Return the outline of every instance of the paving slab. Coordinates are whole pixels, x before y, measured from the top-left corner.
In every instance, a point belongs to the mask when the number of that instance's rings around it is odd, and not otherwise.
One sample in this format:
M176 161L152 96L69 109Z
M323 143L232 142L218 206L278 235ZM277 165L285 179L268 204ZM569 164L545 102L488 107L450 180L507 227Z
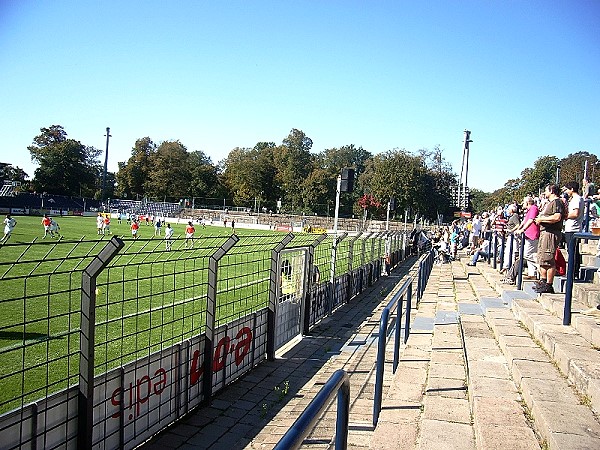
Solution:
M423 419L421 423L418 448L430 450L472 450L476 449L474 433L471 425L437 420Z

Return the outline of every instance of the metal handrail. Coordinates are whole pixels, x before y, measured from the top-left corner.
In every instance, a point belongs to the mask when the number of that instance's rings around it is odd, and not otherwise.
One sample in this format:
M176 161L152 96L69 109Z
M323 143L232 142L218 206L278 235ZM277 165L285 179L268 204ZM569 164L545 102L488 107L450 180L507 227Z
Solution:
M433 266L434 260L434 252L431 248L426 255L423 255L419 261L419 266L417 280L417 305L418 305L422 297L430 274Z
M574 234L572 239L569 243L568 248L567 277L565 289L565 300L563 318L563 325L571 325L572 294L572 291L574 282L575 260L575 249L580 239L591 240L600 240L600 236L585 232L578 232Z
M336 393L338 401L337 410L335 445L335 450L345 450L347 447L347 441L349 420L350 388L349 375L343 370L338 368L307 407L277 444L274 450L281 450L296 449L300 447L303 441L313 428L321 414L329 404Z
M523 266L524 256L525 240L527 239L524 233L522 233L521 238L519 245L519 254L517 278L517 289L522 290L523 280Z
M404 337L404 343L407 342L410 324L409 320L412 297L412 284L413 280L410 276L403 284L384 309L381 315L378 339L378 347L376 367L376 376L373 415L373 425L376 426L381 409L382 398L383 394L383 385L384 369L387 339L386 340L390 312L395 304L397 307L394 343L393 373L395 373L399 362L400 340L400 334L402 311L402 305L405 293L407 298L405 330Z

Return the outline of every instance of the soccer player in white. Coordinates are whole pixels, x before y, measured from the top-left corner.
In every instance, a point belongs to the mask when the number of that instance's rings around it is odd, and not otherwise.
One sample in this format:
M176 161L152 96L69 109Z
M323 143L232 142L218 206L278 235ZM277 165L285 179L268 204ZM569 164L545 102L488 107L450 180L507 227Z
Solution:
M173 237L174 231L170 224L171 223L167 223L165 229L165 240L166 250L170 252L172 244L173 241Z
M98 213L97 218L97 234L100 235L104 234L104 219L101 213Z
M12 215L8 214L4 220L5 227L4 230L4 235L2 239L1 238L0 243L4 243L9 239L11 235L13 230L17 223L15 219L10 216Z
M53 219L52 218L50 224L49 228L49 232L51 236L51 237L55 237L55 233L56 235L56 236L60 237L60 232L59 234L60 227L58 223Z

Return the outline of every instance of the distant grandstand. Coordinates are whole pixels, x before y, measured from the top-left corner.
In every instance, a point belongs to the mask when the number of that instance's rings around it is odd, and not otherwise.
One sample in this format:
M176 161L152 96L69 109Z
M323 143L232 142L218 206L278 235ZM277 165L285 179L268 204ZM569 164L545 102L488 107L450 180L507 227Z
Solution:
M112 199L109 206L110 212L119 213L128 213L136 215L148 215L160 217L177 217L182 210L181 206L177 203L161 202L139 201L119 199Z
M138 215L148 215L164 217L177 217L182 210L181 206L177 203L142 201L115 199L104 205L101 201L87 198L63 196L58 195L18 192L12 182L3 185L0 191L0 213L24 214L37 215L49 211L66 215L81 215L85 212L106 211L117 213L128 213Z
M19 187L21 186L21 182L19 181L13 181L5 180L2 187L0 189L0 197L5 196L12 196L16 195L19 191Z
M24 214L36 214L45 210L60 211L66 214L69 212L82 213L85 209L96 208L100 207L100 202L92 199L76 198L65 196L44 194L16 192L7 188L4 185L1 192L0 199L0 211Z

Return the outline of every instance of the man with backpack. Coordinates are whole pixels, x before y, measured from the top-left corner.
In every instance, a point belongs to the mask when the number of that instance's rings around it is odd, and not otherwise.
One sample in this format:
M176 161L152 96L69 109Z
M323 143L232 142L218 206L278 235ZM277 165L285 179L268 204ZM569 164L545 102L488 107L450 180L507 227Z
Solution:
M540 271L540 279L534 286L533 290L538 293L554 293L553 282L556 271L555 254L561 239L563 221L566 214L566 209L564 204L560 198L560 190L556 184L549 184L545 189L544 193L548 201L540 215L535 219L535 223L540 226L540 232L537 257Z

